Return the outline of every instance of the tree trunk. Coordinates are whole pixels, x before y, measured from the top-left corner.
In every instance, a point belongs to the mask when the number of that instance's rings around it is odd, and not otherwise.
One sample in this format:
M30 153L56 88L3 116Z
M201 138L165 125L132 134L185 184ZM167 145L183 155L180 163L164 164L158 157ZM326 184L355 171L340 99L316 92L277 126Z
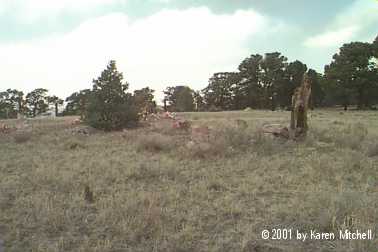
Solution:
M58 114L58 103L55 103L55 115L57 118Z
M292 107L290 127L290 137L295 138L306 135L308 129L307 116L307 112L309 105L309 101L311 93L311 84L309 79L305 73L300 87L295 90L292 99Z
M164 110L166 113L167 109L167 101L165 98L163 102L164 102Z

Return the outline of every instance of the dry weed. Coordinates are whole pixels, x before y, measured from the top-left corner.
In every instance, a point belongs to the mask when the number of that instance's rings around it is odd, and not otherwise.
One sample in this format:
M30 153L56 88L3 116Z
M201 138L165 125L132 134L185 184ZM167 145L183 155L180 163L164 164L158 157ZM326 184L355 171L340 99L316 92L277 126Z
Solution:
M157 133L151 133L149 134L140 136L137 141L137 150L140 151L144 150L154 152L168 151L173 149L175 146L174 140L171 137Z

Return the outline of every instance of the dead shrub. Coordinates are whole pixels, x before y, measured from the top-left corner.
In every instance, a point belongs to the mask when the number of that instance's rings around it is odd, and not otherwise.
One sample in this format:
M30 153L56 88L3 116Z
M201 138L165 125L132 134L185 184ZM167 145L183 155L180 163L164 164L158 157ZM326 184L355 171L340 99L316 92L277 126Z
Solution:
M369 157L373 157L378 156L378 143L373 143L375 144L370 144L367 149L367 156Z
M162 234L162 224L165 218L165 214L162 208L163 198L158 194L154 194L148 193L141 198L134 201L126 210L126 214L131 217L128 224L129 224L133 231L131 234L131 240L137 243L143 242L147 242L155 240L159 238Z
M355 150L361 148L361 144L365 139L368 134L368 131L365 125L361 123L357 123L349 126L341 130L335 132L335 143L341 147L348 147Z
M250 141L252 143L252 147L255 152L256 150L259 154L270 155L271 155L286 151L295 147L295 142L293 141L288 141L287 139L281 138L276 137L270 134L265 134L261 131L256 131L253 137Z
M228 127L217 133L219 138L220 137L225 139L224 140L228 146L229 146L235 149L239 149L244 150L249 146L250 146L251 140L252 138L250 134L244 130L240 130L239 128L229 127Z
M340 147L347 147L354 150L360 149L363 142L368 134L368 131L365 125L361 123L357 123L341 128L336 127L332 127L324 129L311 128L311 133L315 139L317 139L321 142L330 143L334 143Z
M32 136L32 132L24 131L19 131L15 133L14 132L13 138L16 143L24 143L30 140Z
M188 132L191 128L191 122L186 120L178 120L173 122L173 129L186 131Z
M334 123L332 124L339 125L344 125L345 123L341 121L336 120L332 122Z
M80 149L85 148L85 145L82 143L78 142L74 141L76 142L70 142L66 144L66 147L71 150Z
M205 126L196 126L191 128L191 139L196 142L205 142L203 141L209 142L210 138L210 131L209 127Z
M238 151L244 151L251 145L251 141L252 137L244 130L239 129L234 127L228 127L218 131L212 132L211 136L201 132L197 133L195 132L192 133L192 139L195 141L190 141L186 146L191 156L199 158L205 158L215 156L226 156L234 153ZM203 127L200 129L205 130Z
M175 145L173 139L171 139L171 137L157 133L152 133L148 135L144 135L139 138L137 142L137 150L140 151L145 150L153 152L168 151L174 148Z
M200 158L202 159L217 156L221 156L226 154L227 152L227 145L224 139L219 138L210 142L201 142L197 143L193 142L192 141L187 144L187 150L191 157Z
M238 129L242 130L246 130L248 128L248 124L245 120L239 119L236 120L236 124L238 128Z
M321 129L313 127L309 130L309 135L313 136L316 139L320 142L330 143L334 142L333 137L333 133L334 129Z

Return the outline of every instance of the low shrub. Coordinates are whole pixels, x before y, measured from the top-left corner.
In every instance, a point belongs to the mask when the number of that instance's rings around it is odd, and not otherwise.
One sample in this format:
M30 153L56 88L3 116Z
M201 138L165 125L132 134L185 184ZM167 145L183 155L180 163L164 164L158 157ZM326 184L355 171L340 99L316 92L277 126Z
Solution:
M373 143L369 145L367 149L367 156L369 157L373 157L378 156L378 143Z
M239 128L232 127L228 127L218 132L218 137L224 138L224 143L225 141L226 145L231 147L237 149L245 150L249 145L250 147L252 136L248 132Z
M18 131L20 132L16 132L13 136L14 141L17 143L24 143L30 140L32 136L32 132L26 131Z
M348 125L342 128L336 127L332 127L324 129L311 128L311 133L314 138L321 142L330 143L334 143L340 147L347 147L355 150L361 148L362 143L365 139L368 134L368 130L367 130L366 126L361 123L355 123L357 124Z
M204 159L202 158L208 158L216 156L222 156L226 155L229 148L223 138L217 138L212 141L208 142L203 142L197 143L193 142L189 142L186 147L188 148L184 151L188 151L188 152L191 157Z
M344 129L337 131L336 129L335 134L335 143L341 147L348 147L355 150L361 148L362 143L365 139L368 134L368 131L365 125L361 123L355 123L357 124L349 125Z
M168 136L157 133L151 133L151 134L140 136L138 140L137 141L137 150L140 151L145 150L153 152L168 151L174 148L175 144L172 138Z

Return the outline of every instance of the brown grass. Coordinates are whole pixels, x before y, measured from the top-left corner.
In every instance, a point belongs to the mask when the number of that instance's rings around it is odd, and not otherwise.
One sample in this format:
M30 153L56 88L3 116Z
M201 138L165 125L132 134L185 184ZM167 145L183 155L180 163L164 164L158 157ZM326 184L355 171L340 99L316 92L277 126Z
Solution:
M157 133L151 133L139 137L138 141L137 142L137 150L140 151L146 150L147 151L153 152L168 151L174 148L174 143L172 138L168 136Z
M376 153L376 141L378 137L378 114L371 112L348 111L343 114L330 110L314 111L309 119L310 131L304 141L286 141L262 134L258 129L265 123L289 124L289 112L258 111L199 113L181 113L180 116L191 121L194 126L210 127L210 137L193 143L190 132L172 130L172 123L167 121L124 132L95 132L86 136L71 133L70 119L58 118L54 120L31 120L33 134L25 144L17 144L10 135L1 136L0 153L0 239L4 241L5 251L200 251L369 251L375 251L378 246L377 237L370 241L323 241L309 240L305 242L261 239L262 229L285 228L307 232L314 229L324 232L333 232L342 229L371 229L377 235L378 211L378 161ZM239 128L235 120L244 120L248 127ZM88 197L83 194L86 184L89 188Z
M13 134L13 138L15 142L19 144L28 142L31 138L32 136L32 132L26 131L18 131L14 133Z

